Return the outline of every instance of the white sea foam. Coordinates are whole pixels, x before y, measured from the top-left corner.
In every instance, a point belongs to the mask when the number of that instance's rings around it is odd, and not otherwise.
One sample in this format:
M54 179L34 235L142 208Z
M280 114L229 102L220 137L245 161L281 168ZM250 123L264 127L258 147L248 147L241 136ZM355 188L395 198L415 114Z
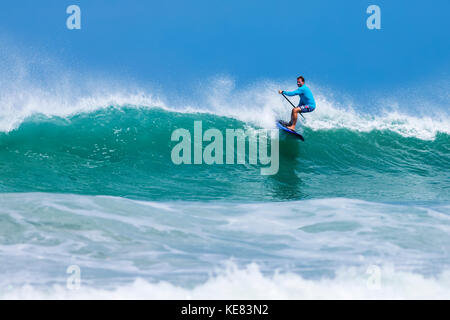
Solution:
M449 217L447 204L415 205L387 204L348 199L322 199L275 203L165 202L160 205L149 202L113 197L35 193L17 194L0 194L2 205L0 209L5 229L0 247L1 272L7 276L0 279L0 298L168 298L172 299L229 298L249 299L330 298L449 298L450 280L448 252ZM65 287L66 267L73 264L81 267L83 284L80 291L68 291Z
M59 116L64 117L79 113L90 112L110 106L149 107L156 107L175 112L194 113L198 112L230 117L264 128L273 128L275 119L289 117L290 108L280 98L275 92L275 85L270 86L266 84L261 88L254 88L244 93L231 92L214 95L196 105L194 103L175 108L170 106L163 97L158 97L141 89L134 93L121 92L117 89L112 90L102 89L87 96L71 96L66 89L54 94L38 88L25 88L14 96L9 95L0 97L0 130L8 132L16 128L28 117L37 113L49 116ZM306 119L300 123L314 130L328 130L345 128L356 131L367 132L374 130L389 130L406 137L414 137L426 140L433 140L438 132L450 134L450 120L444 114L439 118L410 116L399 111L385 112L378 115L360 114L351 107L345 107L329 100L325 96L317 95L317 109L311 114L306 115Z
M270 275L263 274L257 264L252 263L244 268L239 268L230 261L228 267L212 276L205 282L197 285L192 288L188 288L167 282L152 282L139 278L131 283L119 285L108 289L103 289L81 284L80 289L70 290L61 284L46 288L35 287L28 285L7 288L0 293L0 299L450 299L450 272L446 271L436 277L428 278L418 274L398 271L388 266L368 266L364 268L350 268L338 270L335 277L316 280L307 279L292 273L282 273L276 272Z
M160 107L173 112L203 112L232 117L263 128L273 128L275 119L289 117L290 105L277 93L277 89L293 87L291 82L260 81L254 84L237 88L233 79L226 77L218 77L208 80L206 86L198 86L191 96L183 97L173 97L158 93L154 90L134 83L109 76L90 75L81 75L54 61L36 53L33 57L25 57L17 52L0 54L3 61L0 65L0 131L10 131L16 128L30 115L38 113L50 116L59 116L63 117L78 113L89 112L111 106ZM365 132L373 130L389 130L407 137L415 137L428 140L434 139L438 132L450 134L450 120L448 114L435 112L431 115L412 115L401 110L408 110L408 105L399 106L394 97L388 104L384 101L379 103L384 107L371 113L360 113L361 107L355 104L350 97L336 99L331 90L324 90L320 84L308 83L315 94L318 108L311 114L306 115L307 121L302 121L305 126L315 130L328 130L342 128ZM436 109L428 105L425 109ZM292 98L295 104L298 98Z
M304 126L308 127L314 130L327 130L344 128L362 132L368 132L374 130L389 130L406 137L414 137L427 140L433 140L438 132L450 134L450 118L444 113L434 113L436 117L417 115L413 116L399 111L400 107L392 100L390 106L385 102L371 114L358 113L359 107L352 102L350 98L344 97L338 100L334 97L332 92L328 94L317 85L311 84L311 89L315 92L317 107L313 113L305 115L306 120L301 119ZM273 127L274 119L290 117L290 105L281 96L276 93L278 89L292 87L288 82L278 83L267 81L241 89L236 89L232 80L228 78L219 78L205 91L213 93L207 97L208 106L218 114L233 117L266 128ZM297 102L299 98L293 97L290 101Z

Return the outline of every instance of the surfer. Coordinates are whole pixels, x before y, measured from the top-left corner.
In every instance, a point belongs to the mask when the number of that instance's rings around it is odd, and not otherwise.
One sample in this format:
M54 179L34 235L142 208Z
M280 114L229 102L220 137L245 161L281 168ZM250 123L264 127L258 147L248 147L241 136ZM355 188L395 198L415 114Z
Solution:
M279 90L279 94L283 94L288 96L292 96L299 95L300 97L299 105L293 108L291 115L291 120L286 127L291 130L295 131L296 122L297 122L298 113L305 113L314 111L316 106L315 101L313 95L311 91L305 84L305 80L303 76L298 76L297 81L298 89L290 92Z

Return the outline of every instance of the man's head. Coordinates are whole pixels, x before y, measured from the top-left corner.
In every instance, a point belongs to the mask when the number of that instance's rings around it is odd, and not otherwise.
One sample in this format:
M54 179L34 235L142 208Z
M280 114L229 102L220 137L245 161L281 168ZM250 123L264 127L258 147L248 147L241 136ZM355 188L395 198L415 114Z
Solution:
M297 83L298 87L300 87L304 85L305 81L305 80L303 76L299 76L297 79Z

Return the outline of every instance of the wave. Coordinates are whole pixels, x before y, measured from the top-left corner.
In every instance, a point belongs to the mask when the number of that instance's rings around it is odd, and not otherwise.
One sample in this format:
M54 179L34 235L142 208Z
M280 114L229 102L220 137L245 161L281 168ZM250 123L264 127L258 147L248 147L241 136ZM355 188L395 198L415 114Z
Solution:
M171 140L171 133L179 127L193 132L194 121L203 121L203 132L209 128L218 128L225 137L227 128L247 130L261 128L256 125L233 118L207 113L189 113L169 111L159 108L129 106L111 107L64 117L39 115L28 117L16 130L0 133L0 157L1 161L0 192L26 192L30 191L61 192L139 197L146 199L181 199L276 200L330 197L339 196L374 200L421 199L448 200L450 153L450 136L446 133L438 133L432 141L403 136L397 132L397 127L386 130L361 131L345 127L337 128L331 123L328 128L317 128L326 120L307 121L311 124L303 128L307 143L301 143L281 134L279 139L279 171L275 176L267 177L261 176L261 165L242 164L238 165L175 165L171 159L171 151L178 142ZM249 194L242 194L237 187L249 189Z
M262 178L260 165L219 165L178 166L171 163L170 152L174 145L169 136L177 127L192 130L194 121L202 120L204 128L216 128L223 132L227 129L273 129L275 119L288 119L291 107L276 93L278 88L289 88L292 83L268 80L237 87L232 78L222 77L207 79L196 87L192 84L164 95L155 85L137 85L135 81L110 75L96 75L75 71L37 53L23 58L25 50L9 53L14 46L7 42L0 56L0 192L27 192L32 191L114 195L145 199L232 200L292 200L341 196L371 200L447 200L449 192L449 149L450 122L447 108L428 100L419 106L417 114L410 114L408 100L399 106L393 98L390 103L382 102L382 109L368 99L361 105L316 83L309 83L315 94L318 106L299 126L306 138L306 143L297 143L280 134L280 162L278 174Z
M390 204L340 198L263 203L196 202L176 201L172 202L132 200L118 197L69 195L45 193L0 194L0 273L9 275L0 279L0 298L166 298L170 299L223 298L269 299L302 298L448 298L450 285L450 262L448 258L450 218L449 202L415 202ZM67 290L66 283L70 275L66 271L71 266L77 266L81 273L81 288L77 291Z
M448 298L450 284L448 251L450 184L450 126L447 89L441 106L427 99L412 111L410 98L398 105L395 98L378 106L369 99L357 104L339 94L339 100L318 84L310 83L319 107L300 124L307 141L302 143L280 134L280 169L274 176L262 176L258 165L175 165L171 160L171 133L178 128L192 129L194 121L202 121L204 129L273 129L275 119L288 117L291 107L275 92L281 88L289 88L292 83L265 81L236 89L235 82L228 77L216 78L192 91L189 85L182 94L177 90L165 96L151 87L109 75L82 75L36 53L22 59L24 50L9 55L10 45L5 45L0 55L0 258L1 287L0 298L246 298ZM76 292L66 290L66 268L78 264L82 271L82 288Z
M405 272L398 272L388 267L376 268L339 270L335 278L330 279L312 280L305 279L298 275L278 273L268 276L262 274L255 263L241 269L233 265L229 268L210 278L203 284L190 288L175 285L168 282L151 282L140 278L129 284L125 284L109 289L102 289L81 285L79 289L70 290L61 285L55 285L50 288L44 288L27 285L19 287L11 287L5 292L0 294L0 299L25 299L29 300L38 299L66 300L75 299L126 299L203 300L219 299L226 300L249 300L331 299L347 300L354 299L431 299L446 300L450 298L450 271L436 277L426 277L416 274Z
M85 113L94 113L111 107L158 108L171 112L188 113L205 113L218 116L232 118L259 127L268 129L274 127L274 119L288 119L290 115L290 108L275 92L282 84L270 82L266 82L257 88L247 88L235 93L233 82L228 79L218 79L206 90L209 95L196 101L189 102L190 97L169 102L164 98L156 96L141 88L121 88L98 84L95 89L80 91L69 88L51 90L31 88L24 88L19 92L0 95L0 131L7 132L14 130L37 114L49 117L69 117ZM382 131L389 131L397 133L405 137L413 137L424 140L433 140L438 133L450 134L450 118L446 113L437 111L430 107L422 109L430 109L428 113L415 115L410 115L400 112L398 106L386 106L365 114L354 111L361 108L354 106L351 101L341 102L331 100L318 89L317 102L319 107L311 114L306 114L306 120L302 120L301 126L315 130L347 129L359 132Z
M43 115L49 117L72 117L78 114L99 112L103 109L111 107L160 108L166 111L184 113L207 113L218 116L232 118L254 126L268 129L273 127L274 119L287 119L290 113L290 105L276 93L278 89L291 87L291 82L266 80L237 88L234 80L229 77L211 77L197 84L186 85L185 90L170 90L163 94L156 84L141 85L132 80L111 75L87 73L71 70L55 60L37 53L24 57L25 50L13 50L14 44L5 42L5 50L0 53L0 132L9 132L17 129L20 125L36 115ZM433 140L438 133L450 134L450 118L448 112L448 93L433 82L434 93L427 89L428 100L419 99L416 94L412 101L403 100L401 93L396 92L394 97L376 102L370 99L357 103L350 97L342 92L336 93L331 89L315 83L308 83L314 91L318 106L314 113L306 116L307 120L301 125L312 130L326 130L343 128L360 132L366 132L383 130L395 132L405 137L413 137L425 140ZM441 86L446 89L447 80Z

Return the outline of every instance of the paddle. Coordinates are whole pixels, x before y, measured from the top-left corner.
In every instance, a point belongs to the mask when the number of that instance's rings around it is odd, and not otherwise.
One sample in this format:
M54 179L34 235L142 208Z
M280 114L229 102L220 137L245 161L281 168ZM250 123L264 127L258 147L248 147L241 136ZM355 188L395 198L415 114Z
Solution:
M284 94L285 93L281 93L286 100L291 104L293 108L297 108L296 107ZM300 111L299 114L304 118L305 118Z

